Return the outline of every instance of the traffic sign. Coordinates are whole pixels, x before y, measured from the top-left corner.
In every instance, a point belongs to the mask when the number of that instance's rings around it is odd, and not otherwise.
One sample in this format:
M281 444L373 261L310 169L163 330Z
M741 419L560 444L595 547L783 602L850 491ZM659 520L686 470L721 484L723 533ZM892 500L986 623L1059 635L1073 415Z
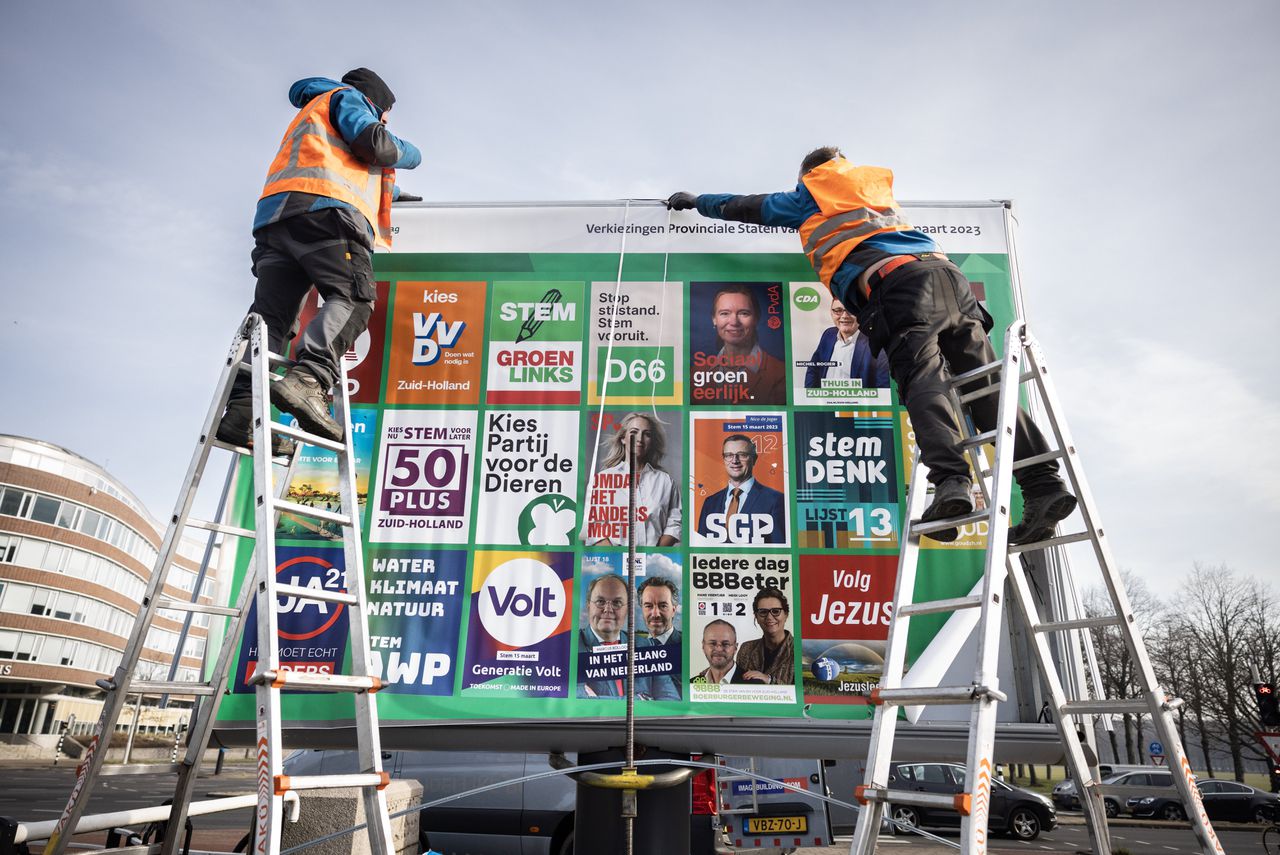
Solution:
M1164 766L1166 760L1165 755L1161 754L1153 754L1149 756L1153 762L1155 766Z
M1268 752L1272 759L1276 764L1280 764L1280 732L1255 732L1255 736Z
M1150 755L1161 755L1165 754L1163 745L1160 741L1154 740L1149 743L1148 750Z

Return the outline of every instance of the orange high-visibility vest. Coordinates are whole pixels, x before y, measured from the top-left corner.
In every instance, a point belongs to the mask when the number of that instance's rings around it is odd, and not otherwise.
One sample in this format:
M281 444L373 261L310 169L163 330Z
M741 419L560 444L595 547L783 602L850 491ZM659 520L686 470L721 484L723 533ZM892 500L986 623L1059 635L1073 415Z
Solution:
M376 245L391 247L391 206L394 184L394 169L365 164L356 157L330 121L330 102L333 94L347 86L318 95L302 108L286 131L277 154L270 166L261 198L283 192L302 192L336 199L352 205L367 219L374 231Z
M842 158L835 158L820 165L802 176L802 182L812 195L820 210L805 221L799 229L804 251L821 281L829 287L834 274L853 249L864 240L875 234L912 229L893 198L892 187L893 175L890 169L870 166L856 166Z

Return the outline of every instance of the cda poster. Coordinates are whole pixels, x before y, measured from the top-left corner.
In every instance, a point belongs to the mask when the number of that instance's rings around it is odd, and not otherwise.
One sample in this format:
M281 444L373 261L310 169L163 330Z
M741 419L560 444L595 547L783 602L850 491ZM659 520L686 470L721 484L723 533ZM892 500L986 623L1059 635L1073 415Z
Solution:
M389 684L378 705L386 727L433 721L596 719L622 716L627 643L636 643L639 716L868 719L867 694L878 685L892 600L915 437L881 355L871 353L854 317L817 280L792 231L721 223L649 203L397 207L395 250L375 256L378 300L369 326L346 355L362 562L373 667ZM942 244L998 322L994 340L1017 313L1006 207L985 202L906 207L907 218ZM351 667L348 608L332 604L280 601L281 667L344 673ZM278 577L338 591L351 584L340 528L291 513L276 528ZM962 596L979 576L986 532L974 528L950 545L923 540L916 599ZM333 453L305 448L288 487L291 500L326 511L342 507ZM251 623L249 633L232 641L237 689L220 707L223 721L250 723L256 718L246 682L261 655ZM286 697L286 716L326 726L350 720L350 700L342 695ZM945 615L914 618L909 662L948 655L935 640ZM248 470L238 483L234 517L247 526L254 510ZM235 564L230 602L248 575L248 548L224 551ZM628 541L637 544L636 590L626 587ZM627 516L632 493L637 501L634 532ZM304 322L319 304L313 295L304 306Z

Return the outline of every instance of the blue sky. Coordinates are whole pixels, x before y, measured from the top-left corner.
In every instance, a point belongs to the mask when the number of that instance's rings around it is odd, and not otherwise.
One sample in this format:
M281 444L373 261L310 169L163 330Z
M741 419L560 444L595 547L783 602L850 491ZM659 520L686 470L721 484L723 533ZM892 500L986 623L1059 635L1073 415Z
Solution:
M423 149L424 166L400 176L400 185L433 201L609 199L700 192L761 192L792 187L799 157L816 144L839 143L853 160L893 167L900 199L1014 199L1029 317L1050 358L1118 560L1166 590L1197 559L1276 579L1271 533L1280 505L1277 285L1269 250L1280 193L1277 165L1280 9L1274 2L870 3L648 2L621 9L590 2L381 3L358 12L350 3L96 3L6 3L0 11L0 61L8 112L0 126L0 219L3 223L0 430L59 443L111 469L159 516L171 507L227 341L250 298L249 229L264 170L292 113L285 96L292 80L366 65L378 71L398 95L390 126Z

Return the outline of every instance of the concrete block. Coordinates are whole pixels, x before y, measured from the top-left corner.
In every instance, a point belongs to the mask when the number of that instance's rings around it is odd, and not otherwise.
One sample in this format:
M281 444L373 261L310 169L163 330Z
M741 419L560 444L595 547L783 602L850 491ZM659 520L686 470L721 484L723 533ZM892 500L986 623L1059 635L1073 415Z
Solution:
M329 790L300 791L300 815L297 823L284 822L281 848L286 849L334 832L343 830L366 821L362 793L359 788L341 788ZM363 829L304 849L299 855L371 855L367 830ZM397 855L418 855L420 813L415 812L392 820L393 847ZM391 813L421 804L422 786L418 780L393 780L384 792Z

